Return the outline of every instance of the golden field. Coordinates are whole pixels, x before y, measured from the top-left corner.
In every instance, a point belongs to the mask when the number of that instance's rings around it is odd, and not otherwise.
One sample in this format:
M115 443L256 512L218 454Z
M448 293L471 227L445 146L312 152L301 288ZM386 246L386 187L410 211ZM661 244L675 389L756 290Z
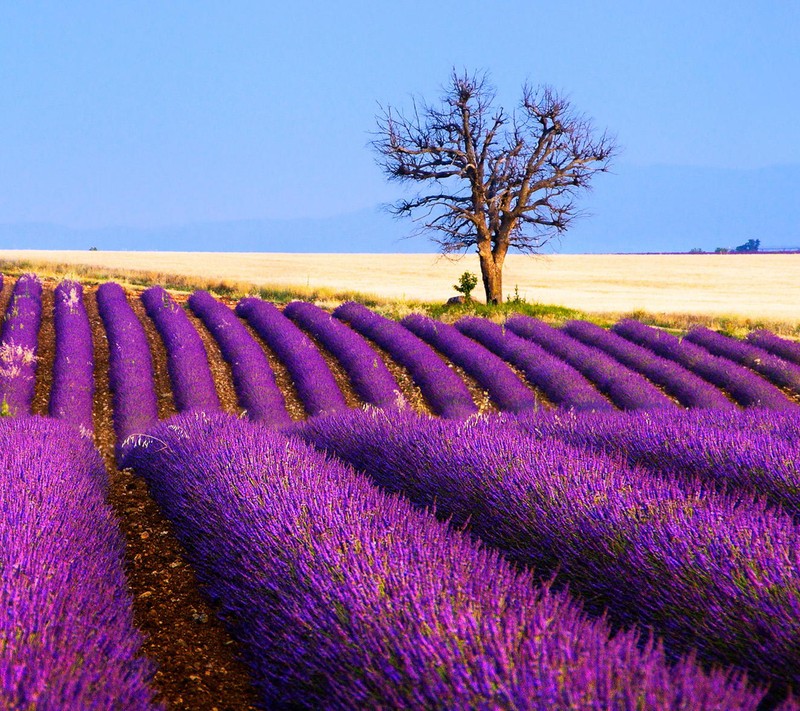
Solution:
M508 256L504 273L504 292L511 295L516 287L520 296L531 302L563 305L589 312L629 312L639 310L650 312L740 316L793 322L800 321L800 255L757 254L756 255L596 255ZM437 302L456 294L452 286L463 271L479 272L477 257L473 254L454 261L430 254L325 254L225 253L0 250L0 259L92 266L98 269L141 271L199 277L264 286L287 286L353 291L394 299Z

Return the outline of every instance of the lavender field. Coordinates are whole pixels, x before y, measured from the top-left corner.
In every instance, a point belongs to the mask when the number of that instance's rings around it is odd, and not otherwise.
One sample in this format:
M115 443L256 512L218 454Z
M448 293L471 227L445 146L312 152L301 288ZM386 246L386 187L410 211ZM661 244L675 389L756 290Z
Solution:
M204 291L178 295L157 286L134 292L115 284L45 283L31 274L0 279L0 456L4 474L0 508L0 708L615 709L800 709L800 361L797 344L761 329L740 341L698 326L681 337L626 318L607 330L583 320L551 325L520 314L500 323L469 316L448 325L416 313L396 322L352 301L330 311L304 301L280 307L250 296L233 305Z

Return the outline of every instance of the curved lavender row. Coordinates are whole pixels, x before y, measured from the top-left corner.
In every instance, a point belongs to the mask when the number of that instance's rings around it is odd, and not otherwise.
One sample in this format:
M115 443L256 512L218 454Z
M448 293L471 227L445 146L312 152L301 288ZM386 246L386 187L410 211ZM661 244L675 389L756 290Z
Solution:
M349 377L355 391L364 402L379 407L392 407L403 401L399 385L386 366L382 359L363 336L334 318L326 311L310 303L296 301L287 304L282 313L315 338L339 361Z
M166 290L159 286L153 286L142 293L140 297L148 315L153 321L164 343L167 355L167 365L176 407L180 411L195 408L210 410L222 409L216 389L203 342L182 307L173 300Z
M748 334L747 340L753 344L797 365L800 365L800 343L782 338L766 330L757 330Z
M106 473L98 452L67 423L41 417L0 420L0 469L3 473L0 500L0 623L0 707L6 709L145 709L156 708L148 685L154 668L141 654L142 637L133 624L133 607L124 572L124 543L111 507L105 501Z
M240 405L246 411L249 418L269 425L282 426L292 423L284 400L264 351L229 307L217 300L206 291L196 291L190 296L188 303L193 312L200 318L216 340L225 359L231 367L234 385Z
M475 317L464 317L454 324L458 330L521 370L530 384L542 390L548 399L559 407L586 410L613 410L614 406L580 373L562 360L553 356L536 344L521 338L486 319Z
M612 330L623 337L679 364L717 386L724 389L741 405L747 407L762 407L775 410L789 409L795 407L779 389L751 371L726 359L712 355L706 350L686 341L681 341L673 335L631 319L623 319L613 326Z
M452 419L460 419L476 413L478 409L463 381L430 346L396 322L378 315L362 305L354 302L349 302L339 306L333 313L334 317L346 322L357 331L373 341L388 352L395 361L407 368L413 380L420 388L435 414Z
M598 348L591 348L562 332L535 318L517 315L507 320L506 327L518 336L534 342L555 356L563 360L575 368L590 380L620 408L628 410L635 409L675 408L675 404L643 376L622 365Z
M114 429L116 434L115 448L118 462L122 459L125 440L132 435L145 432L158 421L158 410L153 373L152 359L145 330L129 303L122 287L114 282L108 282L99 286L96 293L98 309L105 328L109 346L109 385L112 392Z
M344 397L325 360L311 340L274 305L257 298L250 297L242 300L237 304L235 311L238 316L245 318L286 367L307 413L311 416L343 410L347 407Z
M613 620L621 624L641 623L653 627L672 653L695 650L704 661L731 664L778 684L800 684L800 532L790 517L741 497L725 497L699 484L689 487L624 466L619 459L588 452L551 438L535 439L502 424L503 418L484 418L455 423L399 413L389 416L379 411L349 413L306 423L297 431L303 438L365 472L390 491L401 491L419 506L435 506L436 515L468 530L518 563L544 573L557 569L571 591L581 594L599 613L606 605Z
M24 274L18 278L13 290L0 333L0 402L9 415L30 415L35 389L37 359L38 335L41 319L41 305L42 283L35 274Z
M610 638L606 622L589 620L566 594L538 585L493 553L398 497L386 496L346 466L272 430L225 415L192 412L162 424L131 451L128 463L148 480L151 491L174 526L197 573L239 641L265 708L511 708L520 709L575 708L754 709L761 694L746 689L742 680L716 673L709 678L693 663L682 659L674 668L666 664L660 648L645 643L640 650L635 635L625 631Z
M626 459L629 464L645 467L655 473L693 486L698 479L710 483L719 491L735 490L766 499L800 520L800 443L781 437L779 432L771 433L754 428L752 419L743 417L742 410L728 411L711 421L707 412L647 412L611 413L589 417L568 413L547 413L535 418L519 418L521 428L539 438L554 437L576 446L603 451Z
M731 409L735 407L720 390L676 363L656 355L652 352L627 340L616 334L587 321L569 321L561 327L565 333L587 345L600 349L624 365L644 375L651 381L661 386L685 407Z
M93 433L94 356L91 325L84 305L82 284L69 280L64 280L54 290L55 355L52 371L52 382L48 411L51 417L62 419L76 426L85 433Z
M757 346L730 338L701 326L695 326L689 330L684 339L705 349L713 354L736 362L751 369L765 377L775 385L786 388L795 394L800 394L800 366L780 358Z
M501 410L516 412L536 408L538 404L535 395L520 379L503 360L483 346L464 335L453 326L436 321L418 314L411 314L400 322L414 334L441 352L454 363L462 368L484 388Z

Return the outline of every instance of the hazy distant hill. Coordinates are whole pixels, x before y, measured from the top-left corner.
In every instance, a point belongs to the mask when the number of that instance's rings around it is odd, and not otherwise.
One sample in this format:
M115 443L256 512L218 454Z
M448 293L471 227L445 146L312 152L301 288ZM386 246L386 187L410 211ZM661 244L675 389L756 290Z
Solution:
M780 166L748 171L672 166L637 167L619 166L614 175L598 176L594 190L581 204L590 215L576 222L572 230L548 251L575 253L688 251L695 247L711 252L717 247L734 247L750 239L760 239L763 247L800 246L800 166ZM415 226L409 221L398 221L376 207L347 215L317 219L273 219L214 222L142 229L115 226L101 229L74 229L47 224L0 225L0 248L73 249L110 249L199 251L353 252L404 253L437 251L434 244L422 238L403 239Z

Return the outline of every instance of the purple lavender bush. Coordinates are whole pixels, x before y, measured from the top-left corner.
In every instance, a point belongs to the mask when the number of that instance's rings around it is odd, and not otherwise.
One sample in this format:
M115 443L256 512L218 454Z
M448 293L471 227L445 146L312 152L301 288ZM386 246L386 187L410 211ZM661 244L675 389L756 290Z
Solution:
M37 363L38 335L41 319L41 303L42 285L39 277L34 274L24 274L17 279L5 315L0 333L0 401L3 413L14 416L30 414L34 395Z
M532 579L471 539L412 507L406 500L382 493L349 468L271 429L226 415L191 412L161 424L130 451L128 463L147 480L152 493L172 523L197 574L240 646L264 707L345 709L364 708L504 708L527 709L574 708L754 709L762 693L748 690L742 678L718 671L707 677L690 659L667 665L661 647L626 631L612 636L605 620L589 620L565 593L534 585Z
M153 373L152 358L145 330L129 303L122 287L114 282L107 282L98 287L96 297L99 313L104 324L109 346L109 384L112 394L114 427L116 435L116 453L118 463L122 458L125 440L132 435L148 431L158 421L158 408Z
M800 343L779 337L767 330L756 330L747 335L747 340L754 345L770 352L779 357L796 365L800 365Z
M626 339L649 349L659 355L674 361L708 381L728 392L743 407L760 407L776 410L790 409L796 407L780 390L753 372L726 359L714 356L704 349L685 340L681 341L673 335L630 319L623 319L613 326L612 330Z
M307 413L311 416L333 413L347 408L344 397L328 365L313 342L273 304L254 297L250 297L242 300L236 305L235 313L247 321L286 367Z
M346 322L354 329L386 350L394 360L407 369L436 415L451 419L461 419L476 413L478 409L465 383L430 346L396 322L378 315L362 305L354 302L349 302L339 306L333 313L334 317Z
M608 396L619 408L627 410L643 409L672 408L676 405L651 383L639 374L622 365L599 349L586 346L568 335L535 318L517 315L507 320L506 327L516 335L536 343L550 353L571 365L593 382L599 390Z
M173 300L166 290L159 286L153 286L142 293L140 297L148 315L154 323L163 341L167 355L167 364L175 404L179 412L190 409L219 410L221 406L203 342L183 308Z
M393 407L404 402L400 387L380 356L363 336L344 324L322 309L310 303L296 301L288 304L284 309L284 314L314 338L337 359L349 377L354 390L363 402L378 407Z
M721 411L712 419L706 410L676 412L651 412L609 413L590 417L575 413L547 413L535 418L518 418L518 425L537 438L554 437L578 447L601 451L625 459L630 466L640 466L677 483L686 482L694 486L698 480L711 485L718 491L743 492L751 496L764 497L770 504L779 506L800 521L800 445L797 439L780 436L786 424L769 429L757 426L752 411Z
M0 661L0 708L14 709L153 709L154 692L149 685L154 670L142 653L142 636L134 625L132 600L124 574L124 542L113 512L106 500L106 473L100 454L66 422L36 416L0 420L0 471L4 472L0 495Z
M419 507L434 507L437 516L469 531L519 564L545 575L554 572L597 613L605 611L617 625L644 624L661 636L670 654L694 652L705 662L734 665L762 680L800 686L800 532L791 517L744 495L725 496L700 483L676 482L627 466L618 458L577 448L553 438L532 439L496 417L471 419L461 424L403 413L389 415L377 411L350 413L309 421L297 430L304 439L361 470L390 492L403 492Z
M414 334L438 350L475 379L487 392L501 410L515 412L538 408L538 403L535 395L503 360L485 347L464 335L453 326L439 322L418 314L411 314L400 322Z
M562 330L570 336L585 344L602 350L623 365L643 375L674 397L685 407L731 409L736 406L717 388L674 362L656 355L651 351L627 340L616 334L589 322L583 321L569 321L563 325Z
M455 323L455 328L521 370L530 384L542 391L550 401L561 408L572 408L582 410L613 410L614 406L577 370L560 359L553 356L536 344L521 338L490 321L477 317L464 317Z
M52 383L48 411L51 417L62 419L89 435L93 432L94 372L94 355L91 325L84 305L82 284L69 280L63 280L54 290L55 355L52 372Z
M216 340L225 359L231 367L234 385L240 405L250 419L277 426L283 426L292 423L284 399L262 346L258 343L229 307L216 299L205 291L196 291L190 296L188 303L193 312L200 318Z
M747 367L763 376L775 385L785 388L796 395L800 395L800 366L785 360L772 354L763 348L728 337L701 326L695 326L689 330L684 339L705 349L713 354L733 361Z

